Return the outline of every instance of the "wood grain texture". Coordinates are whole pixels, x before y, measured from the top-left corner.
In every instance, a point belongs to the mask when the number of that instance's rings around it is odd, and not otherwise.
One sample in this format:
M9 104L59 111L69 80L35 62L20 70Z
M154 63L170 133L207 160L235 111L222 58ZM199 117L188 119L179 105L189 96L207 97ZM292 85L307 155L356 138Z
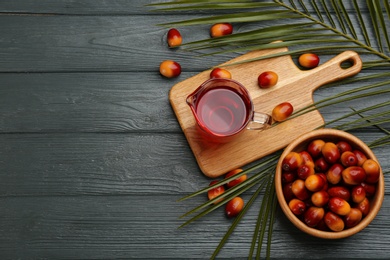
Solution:
M164 0L41 0L5 0L0 2L0 253L1 259L208 259L232 222L225 218L222 208L183 229L176 228L186 220L178 217L207 200L203 195L181 202L176 200L209 185L210 179L202 174L169 104L168 93L172 86L181 81L242 54L232 53L208 57L198 57L203 51L189 53L180 48L172 51L166 47L166 29L155 24L205 16L199 12L182 12L178 14L155 13L143 5ZM334 242L316 239L305 235L294 227L279 210L274 229L272 259L298 258L303 259L323 258L352 259L388 259L390 235L389 228L389 176L385 176L386 186L385 200L379 215L366 230L348 239ZM256 202L218 256L223 259L247 259L250 244L260 201ZM389 100L389 94L373 98L342 103L320 110L326 120L331 120L351 111L349 107L358 108ZM163 79L158 72L160 61L173 58L182 64L183 72L178 79ZM209 25L180 28L186 42L209 38ZM314 94L314 101L356 87L367 82L338 85L319 89ZM352 132L367 143L384 135L374 127ZM384 170L389 171L389 146L373 149ZM235 33L270 25L264 22L252 24L234 24ZM368 71L366 75L386 69L377 68ZM243 195L246 202L252 194L252 190ZM321 56L321 62L327 61L331 56ZM370 36L373 31L368 24Z
M178 83L197 74L197 72L183 72L178 78L172 79L163 78L155 71L142 73L137 72L87 73L0 73L1 86L0 91L0 133L58 133L71 132L94 133L167 132L182 133L180 126L169 102L168 94L171 88ZM351 112L351 108L358 109L370 105L374 105L375 101L384 102L390 100L390 93L386 95L377 96L374 100L369 98L337 104L320 109L321 114L327 122ZM313 97L315 101L346 91L368 83L359 84L343 84L330 87L323 86L315 91ZM361 73L357 76L368 76L370 73ZM368 132L376 129L367 129Z
M193 54L177 50L172 50L167 47L166 40L167 29L155 24L181 19L173 15L151 15L145 16L141 19L137 16L73 16L39 15L35 16L23 15L0 15L0 24L7 24L0 27L2 38L0 42L0 72L56 72L60 71L71 72L125 72L158 71L159 65L163 60L174 59L182 65L183 71L196 71L208 69L214 65L233 58L234 54L221 55L212 59L204 57L194 58ZM185 37L185 42L194 40L209 36L208 26L204 26L199 29L199 34L193 34L190 28L182 28L182 33Z
M148 7L147 4L166 2L161 0L130 0L132 1L124 0L85 0L81 2L70 0L43 0L38 3L33 0L5 0L0 3L0 8L1 12L40 14L57 14L80 15L140 15L146 15L151 14L150 11L159 9L156 7ZM310 12L314 11L309 0L302 1ZM351 2L345 2L344 4L347 11L353 10ZM199 11L183 11L182 13L199 15ZM216 13L226 13L231 12L231 10L215 10ZM361 10L366 12L366 7L362 5ZM329 12L334 13L332 9ZM159 12L161 14L165 13Z
M232 78L242 84L248 91L252 99L256 111L271 115L275 106L284 102L289 102L296 112L313 103L313 91L322 85L356 75L362 69L362 61L357 53L350 51L344 52L318 67L311 70L301 71L294 63L290 56L285 56L235 65L231 65L242 61L255 59L262 56L266 56L282 52L288 52L287 48L269 50L253 51L218 66L227 68L232 73ZM191 94L204 82L210 77L210 69L181 82L172 87L169 98L175 113L201 169L206 176L214 178L218 177L233 169L238 168L272 153L282 148L299 136L323 125L324 121L320 113L316 110L279 124L263 131L244 131L228 142L220 143L211 143L202 136L196 124L195 118L186 101L187 97ZM257 81L258 74L267 71L273 71L279 76L276 86L266 89L259 88ZM347 69L342 69L341 64L347 61L352 61L353 65Z
M17 15L8 14L0 16L0 23L8 26L0 26L0 34L2 38L0 42L0 72L130 72L158 71L159 64L165 59L173 59L180 63L183 71L202 71L221 63L225 62L243 53L230 53L222 54L211 57L200 57L208 51L201 50L194 52L183 51L182 48L176 49L168 49L166 41L167 28L155 25L170 21L178 21L188 18L188 16L167 14L163 15L146 15L141 18L137 15L119 16L89 16L77 15L73 16L51 15ZM184 38L183 43L209 38L209 25L202 25L195 28L189 27L181 27L180 31ZM262 22L252 24L239 24L234 28L234 32L243 32L251 29L268 26ZM371 46L377 47L374 41ZM275 21L275 25L281 22Z
M201 220L181 229L176 228L184 222L177 217L203 201L204 197L183 203L175 202L179 198L174 195L155 195L59 197L27 197L9 198L0 200L2 211L0 218L0 230L7 235L0 238L0 254L3 259L49 258L76 259L141 259L208 259L231 223L224 215L223 210L218 210ZM343 240L330 241L311 237L298 230L278 211L273 233L272 259L312 259L313 255L324 257L343 259L372 259L372 254L375 254L375 259L387 259L390 251L387 245L390 234L383 226L388 226L390 222L387 216L390 212L389 204L385 204L375 220L366 229L354 236ZM254 220L258 213L258 208L253 207L244 218L219 256L224 259L244 258L248 255L250 243L255 225Z
M0 134L0 141L2 145L0 151L0 197L39 196L126 195L151 195L164 194L184 196L207 186L211 180L202 174L183 134L154 133L122 134L108 133L104 134L92 133L70 133L22 134ZM381 147L373 150L386 173L390 167L390 163L387 159L388 147ZM357 133L357 136L367 143L384 135L376 133ZM390 191L390 187L387 183L386 192Z

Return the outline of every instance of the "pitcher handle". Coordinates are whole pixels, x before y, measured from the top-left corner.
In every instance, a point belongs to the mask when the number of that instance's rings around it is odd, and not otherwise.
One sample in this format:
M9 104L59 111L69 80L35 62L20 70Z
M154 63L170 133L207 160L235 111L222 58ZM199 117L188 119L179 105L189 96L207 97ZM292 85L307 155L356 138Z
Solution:
M247 126L247 129L252 130L264 130L270 127L272 123L272 117L269 115L265 113L258 112L254 112L253 118L252 121L249 122Z

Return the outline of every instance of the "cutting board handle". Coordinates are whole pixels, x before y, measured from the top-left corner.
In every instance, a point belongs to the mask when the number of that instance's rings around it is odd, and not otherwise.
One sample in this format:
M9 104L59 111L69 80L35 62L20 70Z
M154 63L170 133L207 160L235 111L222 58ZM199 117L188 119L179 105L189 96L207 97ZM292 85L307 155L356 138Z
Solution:
M307 77L313 77L313 82L315 82L313 91L319 87L325 84L340 80L357 74L361 71L362 67L362 61L357 52L351 51L345 51L340 54L321 65L311 70L305 71ZM342 65L343 63L349 63L353 65L343 69Z

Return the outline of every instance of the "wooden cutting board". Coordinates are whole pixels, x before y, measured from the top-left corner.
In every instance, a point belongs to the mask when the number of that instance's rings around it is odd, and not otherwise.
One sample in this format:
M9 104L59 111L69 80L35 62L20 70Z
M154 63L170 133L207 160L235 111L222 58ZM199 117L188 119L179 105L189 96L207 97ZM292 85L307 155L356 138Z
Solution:
M210 69L183 81L173 86L169 94L169 100L201 170L207 176L213 178L220 176L233 169L238 168L283 148L299 136L324 124L324 120L320 113L316 110L279 124L264 131L246 130L238 135L235 139L227 143L211 143L204 140L200 135L193 115L186 101L186 97L194 91L198 86L209 78ZM249 91L256 111L271 114L273 108L278 104L286 101L291 103L296 111L313 103L313 91L327 83L339 80L356 74L362 69L362 62L358 54L352 51L346 51L313 69L304 71L299 69L289 55L241 64L231 65L226 67L232 74L232 78L243 84ZM277 85L268 89L260 89L256 80L260 73L271 70L277 73L279 78ZM262 56L287 51L287 48L273 49L250 52L218 66L220 67L229 64ZM354 64L347 69L341 68L341 64L348 61Z

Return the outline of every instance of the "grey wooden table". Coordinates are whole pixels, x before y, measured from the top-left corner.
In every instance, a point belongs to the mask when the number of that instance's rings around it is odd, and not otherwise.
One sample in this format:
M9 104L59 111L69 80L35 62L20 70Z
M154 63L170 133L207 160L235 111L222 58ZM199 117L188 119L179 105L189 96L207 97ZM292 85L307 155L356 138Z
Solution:
M174 84L213 66L233 58L238 54L220 55L210 58L195 58L194 54L167 49L165 40L167 29L155 25L163 22L186 19L199 14L193 13L172 15L151 13L144 5L153 1L131 0L108 0L62 1L4 0L0 4L0 259L101 259L130 258L181 259L185 258L202 259L210 257L232 221L219 210L182 229L176 229L184 221L178 217L206 200L203 195L181 203L176 200L208 185L210 181L200 171L168 101L168 92ZM280 210L277 215L272 242L272 257L276 259L295 258L305 259L324 258L351 259L390 259L390 209L389 194L387 190L384 204L376 219L362 232L350 238L336 241L326 241L305 235L289 223ZM221 258L246 258L259 208L256 204L248 213L220 254ZM183 72L178 79L163 79L158 72L160 61L173 58L182 64ZM207 26L197 28L183 28L182 33L188 42L209 36ZM337 109L325 109L321 111L327 121L348 112L348 105L341 103ZM389 170L389 145L374 150L384 170ZM354 133L367 142L382 136L378 131L368 130ZM347 87L340 86L315 92L315 99L328 96ZM385 176L389 190L389 176Z

